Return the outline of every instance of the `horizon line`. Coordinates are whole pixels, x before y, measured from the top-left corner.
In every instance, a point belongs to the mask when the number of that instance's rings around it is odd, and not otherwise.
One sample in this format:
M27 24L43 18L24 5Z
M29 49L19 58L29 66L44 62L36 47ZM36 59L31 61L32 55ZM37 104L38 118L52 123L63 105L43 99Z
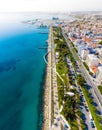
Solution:
M10 11L4 12L6 11L2 12L2 10L0 13L67 13L80 12L102 12L102 10L91 10L85 11L87 10L81 11L83 10L79 10L75 11L12 11L8 12Z

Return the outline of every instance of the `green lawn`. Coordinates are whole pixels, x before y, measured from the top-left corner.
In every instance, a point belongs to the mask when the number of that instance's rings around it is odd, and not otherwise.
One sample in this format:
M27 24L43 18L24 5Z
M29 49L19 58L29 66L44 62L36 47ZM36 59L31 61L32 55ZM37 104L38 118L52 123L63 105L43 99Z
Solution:
M70 55L70 58L73 59L72 53L70 52L68 53L68 49L65 41L63 37L64 36L60 36L59 38L59 33L58 31L60 30L54 30L57 32L55 33L57 38L56 37L56 41L55 39L54 42L56 45L55 51L58 52L59 52L59 57L58 61L56 65L56 69L57 71L64 81L64 83L66 87L67 88L69 84L69 78L72 81L70 77L69 76L68 70L69 70L65 59L68 54ZM65 115L67 114L68 115L67 118L66 118L71 127L71 130L78 130L78 125L76 120L77 119L73 117L75 116L74 109L75 106L74 105L76 101L75 99L71 100L72 98L69 100L67 100L68 103L66 103L66 101L64 98L64 88L63 83L59 77L57 76L58 93L58 97L59 107L62 105L63 99L65 102L64 106L65 105L63 109L63 113L65 114L62 114L66 117ZM75 64L73 60L72 60L73 62L73 64ZM74 49L73 52L74 54ZM67 106L68 104L69 106ZM73 107L73 111L72 109ZM69 115L68 113L69 111ZM70 102L70 105L69 104Z
M74 48L70 51L72 51L73 55L78 62L79 60L79 59L76 54Z
M98 88L101 94L102 94L102 86L98 86Z
M73 46L70 40L68 38L68 41L72 47L72 49L71 50L73 55L78 62L79 60L79 59L77 55L76 56L76 51Z
M72 130L79 130L78 127L77 121L75 120L73 121L68 121L69 125L70 123L71 129Z

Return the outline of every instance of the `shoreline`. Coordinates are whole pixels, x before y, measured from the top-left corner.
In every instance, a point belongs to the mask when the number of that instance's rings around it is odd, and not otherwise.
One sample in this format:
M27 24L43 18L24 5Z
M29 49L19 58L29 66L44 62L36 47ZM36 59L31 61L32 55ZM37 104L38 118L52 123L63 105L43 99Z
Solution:
M51 113L50 115L51 111L51 107L50 109L51 105L51 100L50 96L52 96L50 94L51 90L50 92L51 88L50 90L51 84L51 52L50 54L51 50L50 48L51 44L51 32L49 29L49 36L48 40L49 38L47 53L45 54L45 58L47 56L48 59L46 60L49 62L44 61L46 62L46 71L45 84L44 93L44 97L43 101L44 99L43 104L44 102L43 107L43 121L42 130L49 130L51 126L51 122L50 118L52 117L50 117Z

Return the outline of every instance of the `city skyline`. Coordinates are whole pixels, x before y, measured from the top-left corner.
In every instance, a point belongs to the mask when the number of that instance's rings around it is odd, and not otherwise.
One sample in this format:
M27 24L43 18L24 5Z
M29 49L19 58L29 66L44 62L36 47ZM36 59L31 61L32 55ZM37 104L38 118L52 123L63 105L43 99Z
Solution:
M57 0L56 1L54 0L49 1L47 0L7 0L9 1L5 0L0 0L0 12L28 12L33 11L37 12L35 11L46 12L63 12L80 11L102 11L101 7L102 1L100 0L84 0L86 1L82 0L76 0L78 1L73 0L69 1L71 0L62 0L64 1L60 0L61 1Z

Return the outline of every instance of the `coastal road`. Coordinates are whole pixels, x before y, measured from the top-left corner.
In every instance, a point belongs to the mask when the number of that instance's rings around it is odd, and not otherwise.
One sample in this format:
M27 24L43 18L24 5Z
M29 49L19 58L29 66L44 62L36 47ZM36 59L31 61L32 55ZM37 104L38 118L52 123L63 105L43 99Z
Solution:
M87 82L91 87L90 92L91 90L92 95L93 95L95 100L98 104L98 106L97 106L100 112L102 113L102 96L101 96L99 91L97 87L97 85L96 87L89 75L81 60L79 58L77 53L75 51L75 53L78 58L77 62L82 73ZM68 39L67 35L62 31L62 34L66 41L67 45L70 49L71 51L73 48L73 47Z

